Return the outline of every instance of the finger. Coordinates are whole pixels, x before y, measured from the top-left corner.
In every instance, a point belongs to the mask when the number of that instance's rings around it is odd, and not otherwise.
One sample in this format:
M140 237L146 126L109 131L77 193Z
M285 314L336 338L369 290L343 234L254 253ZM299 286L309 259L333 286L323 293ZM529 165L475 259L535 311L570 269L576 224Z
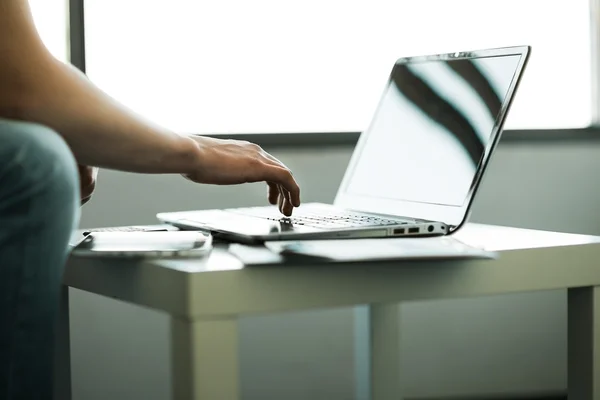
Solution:
M95 189L98 169L93 167L78 165L79 174L80 180L80 197L82 202L87 202L93 193Z
M288 200L284 198L282 207L283 211L282 212L285 216L290 217L292 216L294 207Z
M292 205L296 207L300 206L300 190L299 186L293 177L290 171L286 168L274 166L267 169L267 175L266 180L283 186L289 193Z
M283 198L282 203L282 213L288 217L292 215L293 210L293 206L291 202L289 197L289 193L284 187L280 185L280 197Z
M297 186L298 186L294 179L292 171L285 166L281 161L269 153L265 152L264 151L264 155L277 166L286 170L287 170L292 179L296 185ZM293 202L291 197L288 197L288 201L289 200L291 204L295 204L295 202ZM298 202L296 206L300 206L299 205L300 200L298 196Z
M283 213L283 206L284 196L281 195L281 193L279 193L278 198L278 206L280 213L284 214Z
M284 203L284 211L288 211L288 210L285 209L285 205L287 204L289 210L289 214L290 216L292 213L294 208L290 193L283 187L281 187L281 190L285 200Z
M86 186L82 186L80 189L80 197L83 199L91 197L93 193L95 188L95 184L93 183Z
M86 174L82 174L84 175L80 175L80 190L84 190L92 184L92 180L90 176Z
M268 185L268 199L269 203L273 205L278 205L279 189L278 185L269 182Z

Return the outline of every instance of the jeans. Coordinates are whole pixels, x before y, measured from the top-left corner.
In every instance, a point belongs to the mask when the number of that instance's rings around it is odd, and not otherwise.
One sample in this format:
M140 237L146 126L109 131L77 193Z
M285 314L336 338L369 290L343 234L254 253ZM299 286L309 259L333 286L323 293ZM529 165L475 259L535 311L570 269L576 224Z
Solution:
M0 399L51 399L53 387L53 362L55 322L57 318L60 287L68 250L69 238L79 219L79 179L75 160L69 148L62 138L52 130L39 125L0 119Z

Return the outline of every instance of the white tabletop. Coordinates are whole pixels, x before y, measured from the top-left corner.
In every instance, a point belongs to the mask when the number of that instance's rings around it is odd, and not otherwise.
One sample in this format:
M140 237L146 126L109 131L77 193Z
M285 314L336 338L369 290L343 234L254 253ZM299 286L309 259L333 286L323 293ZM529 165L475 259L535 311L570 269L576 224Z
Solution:
M499 259L493 260L416 261L316 265L308 267L281 265L269 267L246 267L224 249L216 248L206 258L187 260L160 260L144 262L113 261L72 258L67 265L64 282L69 286L189 318L206 318L308 309L350 306L360 304L465 297L600 285L600 237L557 233L485 225L469 224L455 235L458 239L468 244L499 252Z

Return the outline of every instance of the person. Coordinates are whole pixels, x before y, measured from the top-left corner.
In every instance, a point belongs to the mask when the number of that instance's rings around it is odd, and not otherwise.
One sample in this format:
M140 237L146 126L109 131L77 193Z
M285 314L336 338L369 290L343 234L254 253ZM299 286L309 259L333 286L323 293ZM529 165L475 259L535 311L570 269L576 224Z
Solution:
M265 181L268 186L268 200L288 216L300 203L300 189L290 170L278 160L258 146L247 142L178 134L144 119L117 102L99 89L77 69L54 58L44 45L36 30L27 0L0 0L0 322L0 399L47 399L52 397L54 328L58 305L58 295L72 230L77 227L80 206L89 200L94 190L99 167L138 173L157 174L179 174L192 181L202 184L228 185Z

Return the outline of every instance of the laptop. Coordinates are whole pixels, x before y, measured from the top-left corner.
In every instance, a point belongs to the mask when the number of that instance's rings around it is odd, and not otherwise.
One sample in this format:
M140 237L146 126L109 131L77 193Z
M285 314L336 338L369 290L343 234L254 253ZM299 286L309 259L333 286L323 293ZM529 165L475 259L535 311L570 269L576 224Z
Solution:
M483 175L501 135L503 125L528 60L531 49L528 45L423 56L400 58L395 63L368 129L361 134L333 204L315 203L302 204L290 217L282 216L276 206L157 213L158 220L183 229L205 230L228 240L246 242L260 242L276 240L294 240L385 237L439 236L453 234L466 222Z

